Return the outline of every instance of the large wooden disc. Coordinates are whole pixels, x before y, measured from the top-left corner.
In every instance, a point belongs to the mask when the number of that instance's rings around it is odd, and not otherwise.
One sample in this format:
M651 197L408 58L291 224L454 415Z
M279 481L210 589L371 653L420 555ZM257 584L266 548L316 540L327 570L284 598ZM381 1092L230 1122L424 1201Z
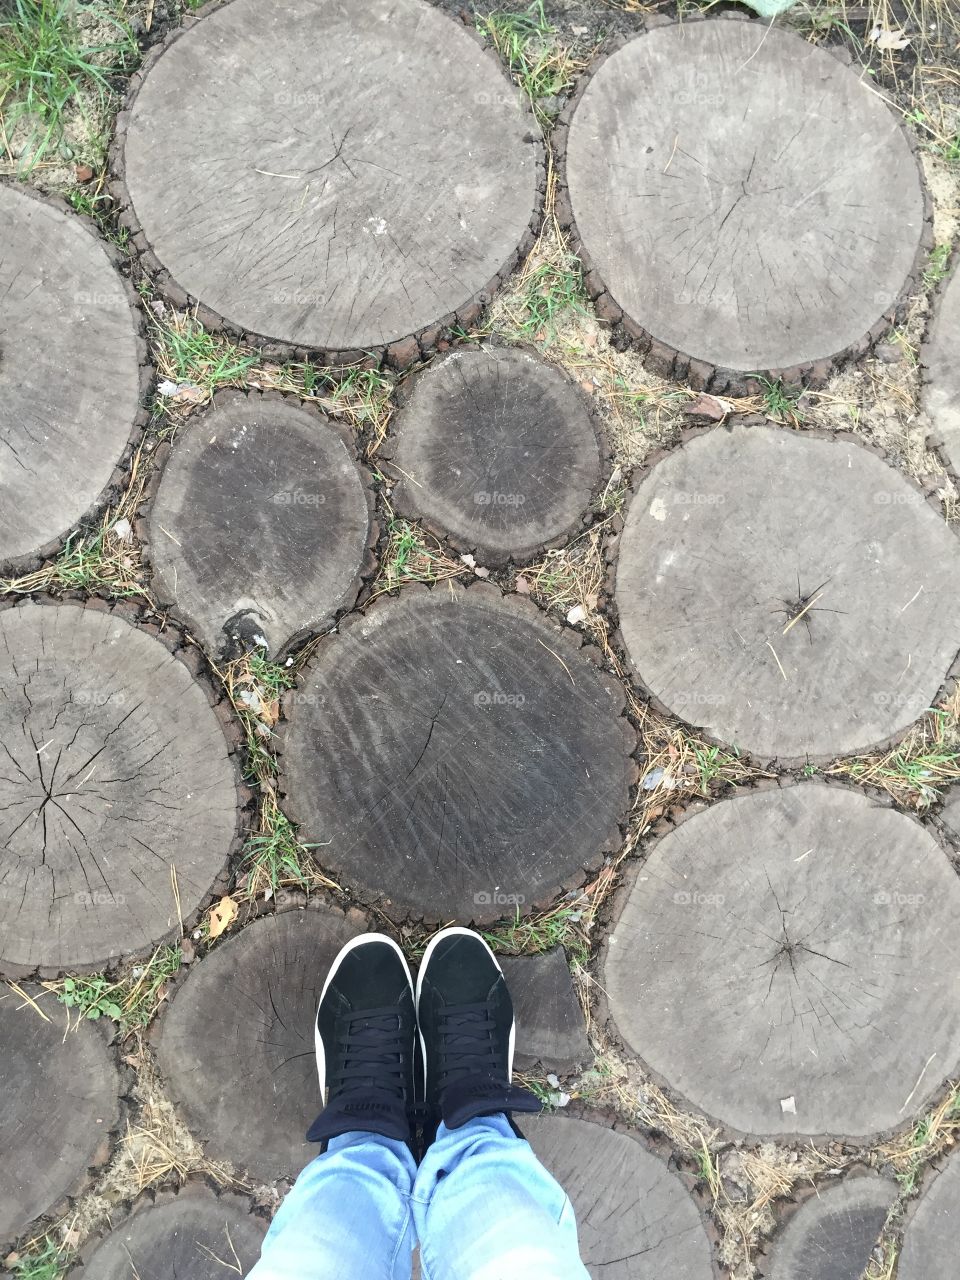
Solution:
M935 437L939 438L948 465L955 476L960 474L960 362L956 356L960 347L960 273L955 266L940 293L921 358L925 370L922 403L932 422Z
M926 1188L906 1231L898 1269L898 1280L954 1280L957 1272L957 1242L960 1237L960 1160L954 1155Z
M736 425L698 435L658 463L640 483L629 508L617 566L615 593L625 645L643 683L669 711L758 756L790 760L826 759L890 742L934 701L960 646L960 544L915 486L870 451L844 438L822 439L776 427Z
M573 1071L592 1058L583 1011L574 988L572 976L562 948L557 947L545 953L533 956L501 956L499 960L512 998L516 1024L516 1061L518 1068L523 1069L538 1063L547 1071L565 1073Z
M98 1148L107 1144L119 1118L119 1082L115 1063L100 1028L86 1019L66 1034L67 1011L40 988L26 988L33 1005L0 983L0 1149L4 1153L0 1168L0 1242L13 1238L75 1188L95 1161Z
M0 566L11 572L51 553L80 519L103 499L140 423L140 325L125 283L104 246L82 219L11 184L0 183L0 441Z
M621 1131L574 1116L548 1115L522 1119L521 1129L542 1163L558 1180L571 1199L576 1216L581 1257L592 1277L616 1280L713 1280L712 1249L699 1211L680 1178L628 1131Z
M248 1204L238 1196L216 1194L192 1185L175 1196L161 1198L157 1204L142 1206L92 1250L85 1251L84 1262L69 1273L69 1280L223 1280L231 1276L246 1276L258 1259L266 1222L252 1215Z
M265 6L258 0L233 0L171 40L148 69L121 123L121 169L134 216L157 260L183 290L238 327L282 341L333 351L382 347L451 318L511 267L538 206L539 147L533 118L497 62L464 27L422 0L291 0Z
M715 368L734 371L790 369L859 349L860 342L911 288L925 226L925 205L919 167L904 128L870 86L826 50L770 24L712 19L664 26L631 40L601 63L573 112L566 148L566 177L576 228L589 262L631 323L661 344Z
M420 591L377 604L343 634L326 641L306 671L303 690L288 696L290 722L282 743L282 782L286 808L302 825L301 837L321 845L324 865L337 869L365 899L384 898L384 909L433 921L493 919L531 909L567 882L583 883L584 870L619 843L619 823L628 811L633 734L622 717L623 691L530 605L487 586Z
M344 943L366 928L360 913L346 915L328 906L286 911L257 921L207 955L181 983L157 1033L160 1068L193 1133L204 1142L207 1155L228 1160L261 1182L294 1177L318 1152L303 1137L321 1105L314 1045L314 1021L321 990L332 961ZM237 1105L244 1097L251 1105Z
M743 795L690 818L656 844L645 863L631 875L605 955L602 983L612 1018L624 1040L657 1074L699 1108L740 1132L759 1134L846 1135L859 1139L907 1123L960 1061L960 939L956 927L960 903L960 881L940 846L918 822L850 789L813 783Z
M237 783L224 734L205 694L188 669L162 643L120 616L75 605L40 605L28 602L0 614L0 971L55 974L66 968L96 967L121 956L139 953L166 937L198 908L227 861L237 828Z
M395 457L400 478L394 492L397 508L452 534L456 542L492 564L523 558L578 527L600 477L600 449L590 413L577 388L562 372L522 349L489 348L452 351L416 377L410 397L398 415Z
M329 620L341 608L355 601L371 535L371 502L355 460L339 433L325 420L292 402L227 392L217 396L212 409L192 422L173 449L148 516L150 555L156 574L155 590L165 600L175 602L215 658L231 657L254 644L265 644L273 656L294 637Z
M890 1210L898 1195L897 1183L870 1176L858 1176L820 1189L801 1205L774 1246L772 1266L763 1273L771 1280L861 1280Z

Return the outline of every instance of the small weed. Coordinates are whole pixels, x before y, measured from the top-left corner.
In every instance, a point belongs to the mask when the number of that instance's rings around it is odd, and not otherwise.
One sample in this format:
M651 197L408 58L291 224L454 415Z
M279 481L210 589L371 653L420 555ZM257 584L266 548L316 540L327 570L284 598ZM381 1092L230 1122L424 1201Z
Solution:
M838 761L826 773L836 776L847 776L862 784L870 784L880 787L900 803L922 811L938 799L943 788L960 778L960 741L955 703L957 695L952 695L951 706L947 708L931 708L901 743L883 755L860 756Z
M735 786L739 763L739 753L735 748L732 754L724 751L717 746L702 746L696 743L690 743L699 778L701 790L705 796L709 793L710 782L721 780Z
M935 1108L919 1119L909 1133L879 1148L879 1154L891 1163L903 1194L908 1195L916 1190L923 1170L929 1162L948 1148L955 1146L960 1134L960 1085L953 1085L945 1099Z
M460 577L470 571L466 565L446 555L440 543L425 533L419 526L401 519L393 519L388 528L388 543L382 559L382 571L379 585L374 594L397 589L404 582L430 583Z
M295 887L308 891L315 887L338 888L335 882L322 874L313 859L312 850L323 846L299 841L294 827L282 812L271 803L264 813L260 833L248 839L241 865L240 885L247 898L272 898L280 889Z
M69 1251L57 1243L52 1236L47 1235L29 1245L26 1251L18 1255L12 1265L12 1271L17 1280L61 1280L70 1261Z
M930 255L929 262L923 273L922 279L925 288L932 288L941 282L946 276L948 272L951 254L951 246L947 244L940 244L934 248Z
M584 907L575 905L559 907L539 916L521 917L518 908L515 918L487 931L482 931L482 935L494 950L511 954L539 954L561 944L567 949L570 957L582 965L586 964L589 957L589 947L580 927L584 917Z
M180 970L183 956L178 946L162 945L157 947L148 961L141 965L134 965L129 972L113 981L104 975L65 978L57 982L47 982L42 985L55 994L59 1002L82 1018L93 1020L107 1018L117 1023L123 1038L146 1026L151 1020L165 997L167 982Z
M544 99L552 99L568 91L581 64L571 53L557 41L557 30L545 16L543 0L536 0L521 12L494 12L476 19L477 29L491 41L499 54L507 64L517 83L530 100L541 124L551 118L551 113L544 109Z
M191 384L211 393L223 385L244 385L248 372L259 363L259 355L224 338L208 333L194 316L173 313L153 325L158 346L157 361L161 371L169 380L179 384Z
M115 987L105 978L100 976L89 978L64 978L62 986L62 992L57 998L69 1009L75 1009L80 1016L90 1020L98 1020L102 1015L119 1022L122 1016L121 1006L112 998Z
M760 376L759 380L763 387L762 399L764 411L768 417L776 421L801 421L803 416L798 407L800 392L787 388L781 380L771 381Z
M567 254L561 262L543 262L527 275L523 294L518 301L521 309L515 336L543 342L548 345L555 335L558 321L570 310L587 315L586 298L579 259Z
M0 22L0 102L9 102L4 123L8 134L23 120L32 128L20 158L20 172L28 172L64 141L65 117L75 107L87 121L92 107L102 108L115 97L110 78L130 69L137 55L137 45L129 28L104 5L73 0L14 0L5 19ZM113 29L114 39L90 44L79 18L87 16Z

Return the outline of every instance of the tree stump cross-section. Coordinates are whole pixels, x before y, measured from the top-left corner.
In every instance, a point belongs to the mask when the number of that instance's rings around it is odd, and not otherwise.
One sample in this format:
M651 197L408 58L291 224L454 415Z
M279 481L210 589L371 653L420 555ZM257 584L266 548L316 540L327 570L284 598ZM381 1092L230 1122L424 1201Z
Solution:
M919 165L902 124L856 72L825 50L784 29L757 22L708 19L662 26L629 41L602 61L573 110L566 145L565 177L582 254L624 313L633 331L697 362L701 374L795 370L824 362L820 376L827 376L832 358L861 350L870 334L879 334L912 287L928 228Z
M456 314L475 304L515 261L539 206L541 150L531 113L495 58L467 29L422 0L291 0L265 6L257 0L233 0L174 37L148 66L120 123L118 165L133 216L156 262L182 290L236 327L287 343L332 353L378 349L456 320ZM402 363L420 358L417 341Z
M926 1187L906 1230L898 1270L898 1280L954 1280L957 1269L957 1241L960 1234L960 1160L954 1154Z
M935 436L939 437L948 467L956 478L960 473L960 370L956 355L960 342L960 274L955 263L950 275L941 287L926 341L921 351L921 362L924 369L923 406L932 420Z
M886 744L902 732L934 702L960 649L960 544L917 487L866 448L846 439L817 438L774 427L738 423L697 435L659 461L638 484L628 509L616 569L615 594L625 646L641 681L667 710L762 759L778 757L782 763L825 760Z
M174 602L215 659L227 659L260 644L274 656L294 638L331 620L339 608L354 603L368 558L372 531L372 499L354 457L336 429L323 418L291 402L227 392L217 396L211 409L193 420L172 451L148 514L149 555L155 572L154 590L164 599Z
M287 696L290 720L280 744L284 809L302 825L303 838L322 844L324 864L339 871L365 899L380 898L385 909L433 921L493 920L551 899L560 887L583 883L584 873L620 842L619 825L626 815L635 767L629 758L636 736L623 717L624 691L528 602L479 584L466 590L405 591L398 600L379 602L347 629L324 643L306 669L303 687Z
M237 782L224 733L202 687L164 644L119 616L80 606L27 603L0 612L0 972L56 974L64 970L100 966L121 956L137 954L163 940L200 906L230 856L237 829Z
M766 789L719 803L686 820L657 843L620 896L615 927L606 945L601 982L618 1035L660 1078L721 1124L747 1134L833 1135L861 1140L908 1123L960 1061L960 1011L955 996L960 977L960 881L940 845L920 823L844 786L805 783Z
M890 1180L866 1175L849 1177L842 1182L820 1188L799 1207L773 1246L771 1269L763 1273L771 1280L861 1280L890 1210L898 1196L898 1185Z
M132 292L115 267L107 249L82 219L13 185L0 182L0 300L0 568L9 572L29 568L54 550L83 516L102 501L144 416L140 408L141 364L140 324L131 299Z

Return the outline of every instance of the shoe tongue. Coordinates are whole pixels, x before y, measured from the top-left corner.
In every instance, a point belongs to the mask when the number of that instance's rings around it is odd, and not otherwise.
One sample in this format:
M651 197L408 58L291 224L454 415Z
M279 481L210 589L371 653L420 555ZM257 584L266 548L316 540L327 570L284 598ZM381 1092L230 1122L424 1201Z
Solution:
M442 1119L448 1128L454 1129L479 1116L516 1112L531 1114L539 1112L542 1108L540 1100L531 1092L495 1079L474 1077L452 1082L444 1091L441 1100Z
M374 1133L384 1137L409 1142L412 1136L409 1119L404 1108L396 1103L362 1099L353 1100L345 1099L335 1101L323 1109L311 1126L306 1135L307 1142L320 1142L353 1131Z

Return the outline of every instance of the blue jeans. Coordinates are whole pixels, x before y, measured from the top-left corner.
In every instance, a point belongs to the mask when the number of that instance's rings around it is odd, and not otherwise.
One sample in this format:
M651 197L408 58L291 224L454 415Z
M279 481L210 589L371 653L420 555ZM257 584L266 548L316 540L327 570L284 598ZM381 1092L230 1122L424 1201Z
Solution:
M575 1218L567 1195L502 1115L474 1119L460 1128L448 1131L443 1124L419 1168L406 1144L367 1133L349 1133L331 1140L327 1151L306 1167L279 1209L248 1280L410 1280L412 1247L419 1240L423 1280L590 1280L579 1256Z

